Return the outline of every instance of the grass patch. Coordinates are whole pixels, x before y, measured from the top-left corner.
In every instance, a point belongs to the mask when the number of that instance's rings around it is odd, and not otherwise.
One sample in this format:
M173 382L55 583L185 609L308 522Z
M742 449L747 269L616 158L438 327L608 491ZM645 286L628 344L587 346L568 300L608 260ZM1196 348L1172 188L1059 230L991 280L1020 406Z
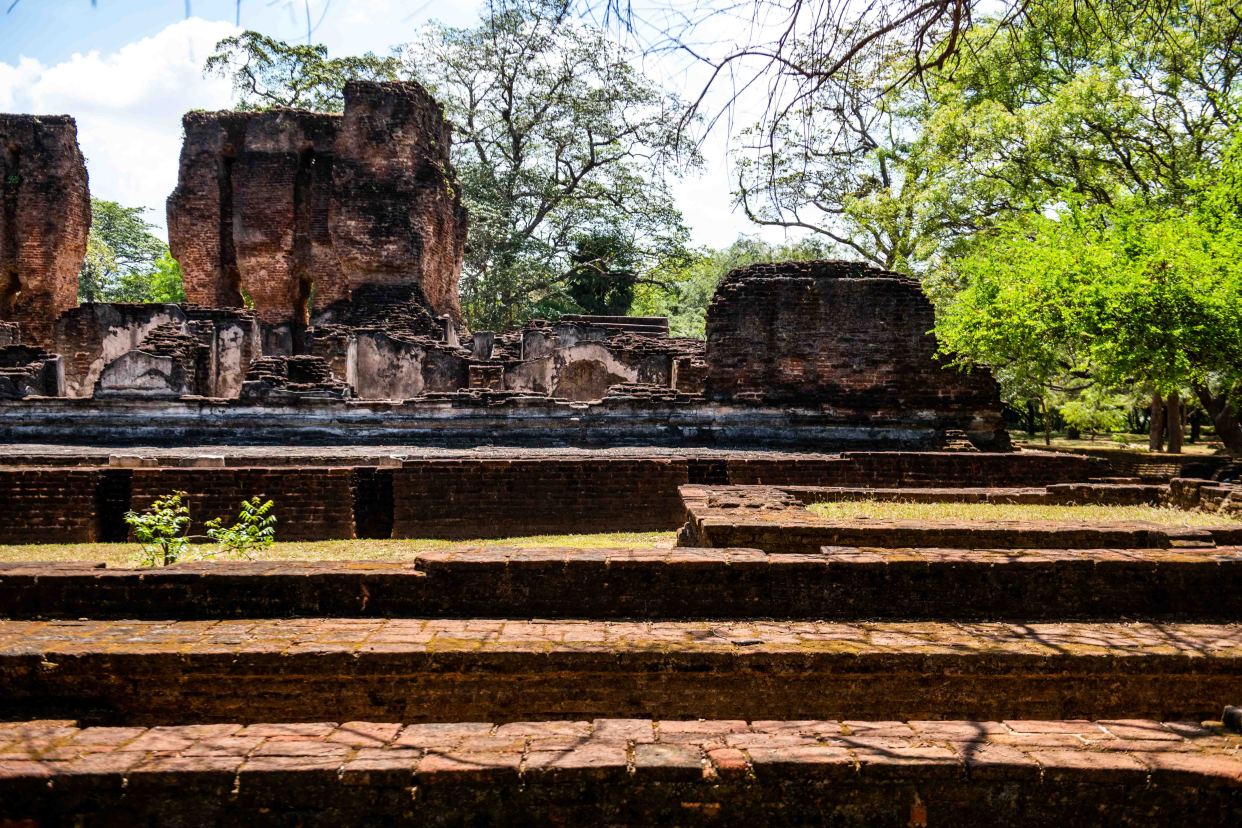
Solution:
M1212 456L1222 449L1222 443L1215 440L1203 440L1193 444L1185 443L1181 455L1149 451L1147 435L1124 435L1124 440L1102 435L1095 440L1085 439L1072 440L1062 437L1053 437L1050 445L1046 446L1042 436L1035 438L1019 437L1012 433L1014 443L1017 447L1035 450L1065 450L1076 451L1081 450L1142 452L1154 460L1164 460L1175 462L1188 456Z
M347 540L304 542L279 542L255 555L254 560L325 561L395 561L412 560L420 551L507 547L514 548L635 548L672 547L675 537L675 532L622 533L529 536L498 539L462 540L413 539L403 540ZM137 566L140 559L140 546L134 543L96 543L92 544L50 544L0 545L0 562L103 562L116 567Z
M1242 523L1240 519L1226 515L1152 506L1131 506L1010 504L861 500L824 502L810 505L808 509L817 516L831 520L855 520L859 519L980 522L997 521L1047 521L1067 523L1111 523L1129 521L1142 521L1172 527L1203 527Z

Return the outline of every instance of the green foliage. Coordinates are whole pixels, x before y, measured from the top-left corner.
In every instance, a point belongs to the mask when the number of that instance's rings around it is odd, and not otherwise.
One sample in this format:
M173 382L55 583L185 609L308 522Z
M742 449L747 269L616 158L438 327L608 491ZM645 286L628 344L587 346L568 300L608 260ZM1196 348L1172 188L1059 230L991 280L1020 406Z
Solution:
M165 252L154 264L154 269L148 282L146 288L147 301L163 303L182 303L186 301L183 276L179 263L169 252Z
M215 51L206 61L204 73L231 79L237 98L237 108L247 111L284 107L322 112L340 112L343 107L343 87L348 80L394 81L399 79L400 62L394 57L380 57L369 52L361 56L329 58L327 48L321 44L304 45L288 44L252 30L222 40L216 44Z
M85 260L79 275L79 300L85 302L133 302L178 301L184 298L179 267L169 254L167 244L150 232L153 226L142 217L148 208L121 206L115 202L91 198L92 219Z
M1058 412L1067 426L1092 435L1120 431L1126 424L1126 410L1130 401L1105 391L1101 385L1095 384L1089 388L1057 405Z
M441 101L457 128L453 155L471 222L461 286L464 312L471 326L502 331L548 310L574 305L570 281L576 278L578 294L591 304L602 300L584 286L580 244L585 240L607 240L611 259L623 269L644 273L681 250L688 235L667 184L681 160L693 162L698 155L676 127L682 104L636 71L631 55L599 30L570 20L564 0L496 0L486 6L480 26L469 29L432 26L402 52L407 70ZM606 300L611 305L622 305L621 295Z
M567 293L581 311L588 314L609 315L624 315L631 305L639 278L638 266L632 246L625 240L611 235L592 235L579 239L570 258L571 266L566 278Z
M726 249L693 251L662 261L635 289L635 295L629 311L631 315L669 317L671 336L704 338L706 313L717 286L727 273L734 268L760 262L821 259L831 257L834 251L820 239L812 238L782 245L772 245L756 237L741 237Z
M1004 187L1016 207L1042 209L1069 192L1084 205L1111 204L1119 197L1135 197L1152 206L1179 206L1191 193L1190 183L1206 165L1218 162L1237 120L1240 91L1235 82L1242 54L1242 21L1227 1L1211 0L1153 5L1143 0L1128 0L1094 5L1089 12L1071 0L1031 0L1016 24L995 21L981 26L971 34L954 65L934 86L934 113L928 129L963 180L991 179Z
M937 333L942 347L961 361L977 361L997 366L1022 381L1010 393L1049 389L1063 376L1089 378L1109 386L1148 389L1164 394L1190 387L1211 412L1213 399L1229 406L1242 370L1242 222L1211 224L1202 213L1163 211L1119 199L1112 207L1066 208L1056 216L1026 216L1004 225L957 264L966 288L939 307Z
M260 495L242 502L237 522L227 527L223 526L224 518L217 518L206 523L208 537L218 544L217 554L223 554L230 557L251 558L254 552L271 547L275 540L276 516L271 514L274 504L272 500L263 501Z
M181 502L186 492L175 492L156 499L145 513L130 511L124 516L125 521L131 528L137 541L142 545L142 564L149 567L170 565L181 559L187 550L190 540L186 533L190 520L189 509Z
M202 559L221 557L250 558L254 552L271 547L275 540L276 517L273 513L274 503L256 496L242 502L237 522L228 527L224 525L225 518L221 517L206 522L207 532L205 536L188 535L187 531L191 522L190 511L183 501L187 494L179 490L156 499L145 512L128 511L124 518L142 547L141 565L152 567L170 565L186 558L192 541L208 539L215 542L215 548L200 553L195 557Z

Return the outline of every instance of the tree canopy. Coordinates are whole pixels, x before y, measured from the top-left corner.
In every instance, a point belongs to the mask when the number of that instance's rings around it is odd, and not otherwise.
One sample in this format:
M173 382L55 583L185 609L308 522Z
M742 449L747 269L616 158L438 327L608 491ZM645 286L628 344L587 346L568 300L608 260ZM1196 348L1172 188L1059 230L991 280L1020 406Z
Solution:
M177 302L185 299L179 266L169 253L167 244L151 233L153 226L142 217L148 208L140 207L125 207L115 202L91 198L92 222L88 237L86 257L79 275L79 300L83 302Z
M398 80L401 73L401 62L392 56L381 57L369 52L361 56L329 57L327 48L320 44L292 45L252 30L220 40L205 65L205 73L231 79L237 99L236 104L240 110L250 111L281 107L327 112L340 112L343 106L343 87L348 80Z
M612 258L641 273L683 248L688 234L669 189L669 181L698 156L676 129L683 105L633 69L629 54L601 31L572 19L565 0L490 0L477 27L466 29L433 25L388 57L331 58L323 46L293 46L251 31L220 41L205 70L231 77L242 108L299 107L324 111L340 110L343 82L356 78L411 79L421 82L443 105L455 128L453 158L471 220L461 287L465 320L474 327L506 329L535 316L582 309L570 288L576 282L581 296L582 245L607 238Z

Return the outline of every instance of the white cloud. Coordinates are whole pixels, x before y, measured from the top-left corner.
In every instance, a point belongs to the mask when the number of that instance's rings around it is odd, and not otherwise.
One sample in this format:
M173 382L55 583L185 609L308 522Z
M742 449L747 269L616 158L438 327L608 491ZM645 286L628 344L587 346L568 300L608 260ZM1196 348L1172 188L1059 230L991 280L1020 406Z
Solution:
M171 24L153 36L135 41L107 54L92 50L51 66L23 56L14 65L0 61L0 111L39 114L68 114L76 117L81 147L87 159L91 194L130 206L147 206L147 219L163 229L165 201L175 185L181 141L181 116L188 110L229 108L234 97L227 79L202 77L202 65L218 40L238 31L230 22L190 18ZM706 169L674 186L674 193L698 244L725 246L744 233L756 233L775 241L786 235L780 229L758 228L732 207L723 129L708 140ZM409 40L422 16L447 17L452 24L467 25L474 12L470 1L446 9L436 2L398 17L381 13L410 7L410 0L369 0L342 7L347 17L329 16L319 33L338 55L367 50L386 52L383 39ZM689 82L684 74L677 79L683 87Z
M202 77L202 64L216 42L237 30L229 23L191 18L170 25L154 35L129 44L112 53L81 52L51 67L23 57L14 65L0 62L0 110L38 114L70 114L77 120L80 145L86 157L92 194L127 205L152 207L146 218L163 227L165 201L175 185L181 141L181 116L191 109L219 109L228 107L233 97L228 80Z

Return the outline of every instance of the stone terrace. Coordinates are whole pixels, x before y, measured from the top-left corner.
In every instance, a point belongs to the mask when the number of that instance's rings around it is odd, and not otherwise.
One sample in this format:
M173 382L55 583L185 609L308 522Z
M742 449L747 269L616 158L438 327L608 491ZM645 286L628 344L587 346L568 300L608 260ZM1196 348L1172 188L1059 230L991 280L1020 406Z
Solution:
M449 824L467 820L498 825L524 819L543 824L593 824L602 819L627 824L815 824L831 818L838 824L892 825L967 824L1046 825L1081 813L1111 825L1227 824L1236 819L1242 738L1214 727L1140 720L1085 722L1014 720L1000 722L706 721L599 719L591 721L425 724L369 722L104 728L80 728L59 723L0 724L0 802L26 801L35 823L180 824L190 806L197 824L362 824L382 814L395 822Z
M857 499L867 493L821 487L738 486L684 486L681 491L688 513L680 538L685 546L758 548L771 553L813 553L826 546L947 547L962 549L992 549L1209 548L1242 543L1242 524L1225 521L1210 527L1170 527L1142 521L1082 523L1007 520L970 522L950 520L825 519L807 510L807 504L835 499ZM1149 486L1098 484L985 493L977 490L943 489L911 494L912 501L1006 502L1062 504L1075 502L1099 504L1144 502L1156 494ZM898 493L881 491L880 499L893 499ZM1164 499L1171 497L1172 487L1164 487Z
M1215 530L1192 537L1157 536L1159 527L1123 527L1102 547L1066 529L1042 549L936 547L940 526L905 527L901 546L882 533L868 547L817 545L806 549L518 550L471 548L421 553L405 564L199 563L143 572L78 565L12 565L0 568L0 711L13 723L0 726L0 816L8 819L177 822L188 810L209 821L341 825L379 814L414 824L605 821L704 824L832 822L845 825L1042 824L1091 812L1113 825L1227 824L1242 814L1242 738L1209 721L1242 695L1242 614L1228 577L1242 564L1239 548L1216 544ZM817 498L860 496L854 489L683 486L692 525L704 495L720 498L718 523L801 509ZM1194 487L1052 486L989 492L992 499L1150 502ZM903 491L915 499L980 499L980 490ZM710 474L731 469L729 459L708 459Z
M412 561L398 563L264 562L228 564L184 563L156 570L104 568L102 564L0 564L0 608L12 619L188 619L336 617L653 620L684 619L913 619L965 621L1106 620L1110 619L1228 621L1242 619L1242 592L1219 587L1242 576L1242 549L1235 547L1192 549L974 549L826 547L814 554L772 554L753 549L684 548L643 550L475 548L421 551Z

